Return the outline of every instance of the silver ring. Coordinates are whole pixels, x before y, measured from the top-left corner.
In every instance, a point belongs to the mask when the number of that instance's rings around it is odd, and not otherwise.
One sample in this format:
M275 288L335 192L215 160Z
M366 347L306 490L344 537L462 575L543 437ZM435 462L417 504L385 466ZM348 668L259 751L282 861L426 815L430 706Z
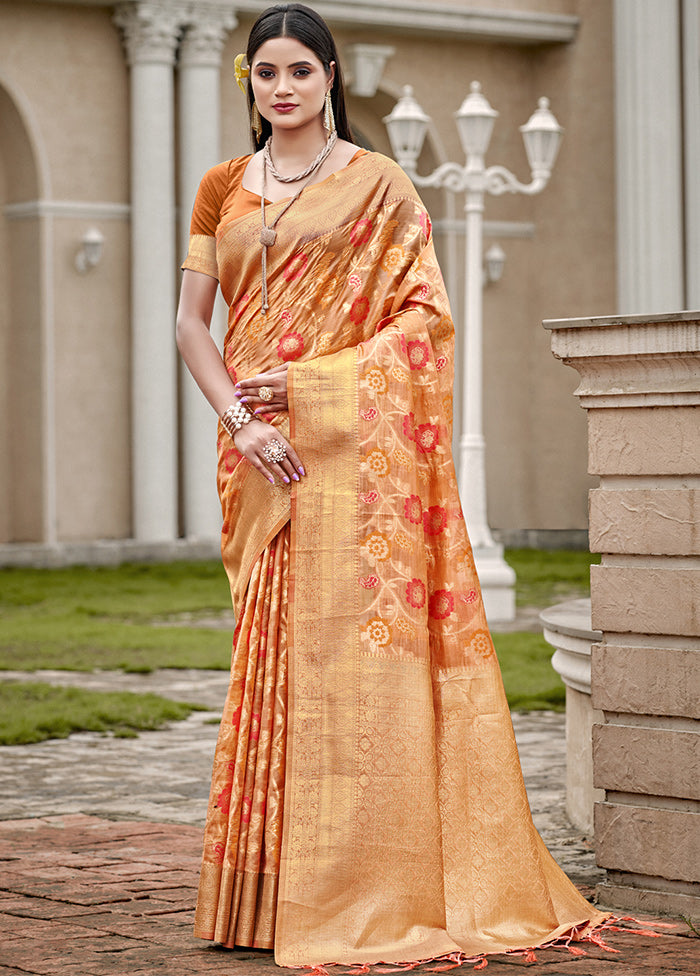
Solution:
M264 446L262 450L263 455L268 462L280 463L287 455L286 449L282 443L277 440L273 440Z
M260 386L258 393L259 397L263 402L267 403L271 402L274 397L274 392L271 387L267 386Z

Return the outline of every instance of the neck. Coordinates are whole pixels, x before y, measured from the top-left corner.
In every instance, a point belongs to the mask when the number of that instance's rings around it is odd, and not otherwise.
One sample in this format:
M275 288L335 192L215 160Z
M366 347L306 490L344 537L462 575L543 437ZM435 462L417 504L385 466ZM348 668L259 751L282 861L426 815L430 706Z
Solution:
M328 139L328 133L319 121L312 126L306 126L292 130L273 127L272 144L274 162L280 172L285 171L293 172L298 170L308 163L323 149Z

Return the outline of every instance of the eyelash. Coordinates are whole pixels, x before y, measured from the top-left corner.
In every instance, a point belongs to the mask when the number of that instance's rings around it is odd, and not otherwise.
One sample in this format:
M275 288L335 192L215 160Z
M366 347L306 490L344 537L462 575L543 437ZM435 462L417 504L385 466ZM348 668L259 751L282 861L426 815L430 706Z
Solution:
M274 75L271 69L259 69L258 76L264 80L270 80ZM308 77L311 73L309 69L305 68L295 69L294 75L303 78Z

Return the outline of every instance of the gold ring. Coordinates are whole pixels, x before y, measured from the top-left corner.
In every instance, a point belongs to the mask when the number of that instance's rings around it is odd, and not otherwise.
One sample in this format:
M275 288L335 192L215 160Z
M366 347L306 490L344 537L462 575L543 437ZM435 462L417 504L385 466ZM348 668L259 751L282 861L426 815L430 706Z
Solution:
M267 403L271 402L274 396L274 391L268 386L260 386L258 393L259 397L263 402Z

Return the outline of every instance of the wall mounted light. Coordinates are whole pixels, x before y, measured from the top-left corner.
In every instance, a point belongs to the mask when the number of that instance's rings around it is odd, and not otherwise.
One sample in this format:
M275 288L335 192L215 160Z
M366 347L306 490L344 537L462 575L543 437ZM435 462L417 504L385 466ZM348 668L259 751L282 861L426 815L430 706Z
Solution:
M75 256L75 266L79 273L84 274L96 266L101 260L104 242L104 235L96 228L89 228L80 240L80 247Z
M501 278L503 273L506 257L505 251L497 242L493 242L486 251L484 257L484 283L489 284L498 282Z

